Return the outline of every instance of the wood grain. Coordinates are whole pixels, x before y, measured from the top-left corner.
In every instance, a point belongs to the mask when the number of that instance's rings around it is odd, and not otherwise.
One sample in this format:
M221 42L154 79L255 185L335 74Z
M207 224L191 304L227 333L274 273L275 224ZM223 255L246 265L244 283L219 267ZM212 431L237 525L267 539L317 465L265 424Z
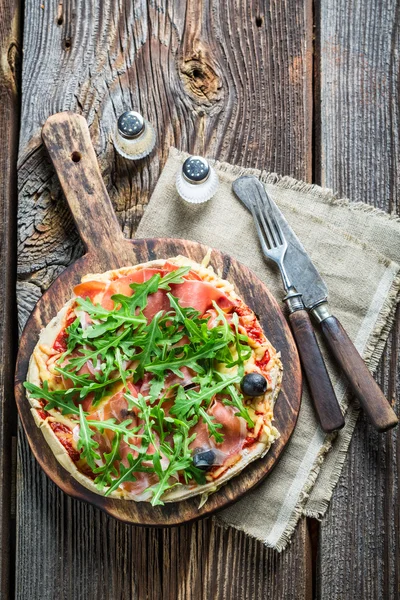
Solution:
M41 470L36 474L31 463L34 462L25 437L21 435L19 449L19 484L23 494L29 495L31 502L29 511L21 509L19 527L24 533L25 543L19 547L20 565L38 560L39 555L42 568L39 575L32 573L32 569L18 568L16 599L29 599L58 598L95 600L100 597L106 600L158 600L170 598L174 600L234 600L311 598L310 582L310 542L305 520L301 522L291 544L290 551L279 554L236 530L227 531L216 525L210 518L191 525L165 529L133 527L119 522L87 504L74 501L58 489ZM286 575L296 573L296 580Z
M82 0L38 3L27 0L25 6L23 97L23 119L19 163L19 306L21 327L44 289L84 251L50 163L40 144L40 130L46 118L57 111L72 109L88 117L100 168L125 236L133 235L166 158L168 145L245 165L265 168L311 180L312 42L312 4L311 0L274 1L266 5L256 0L245 3L234 0L221 4L206 2L120 2L108 0L94 6ZM304 522L296 531L290 548L281 556L251 541L251 553L238 556L233 577L230 559L236 542L246 548L245 536L218 530L218 553L207 541L213 538L214 527L209 520L200 526L179 528L175 538L169 538L170 532L147 532L137 539L128 527L110 520L104 554L98 542L103 540L104 515L63 496L41 473L20 435L20 483L18 487L17 598L31 597L53 598L58 590L57 582L63 581L62 596L69 599L98 597L98 590L111 594L111 580L115 597L158 597L151 580L170 582L171 597L178 587L181 597L201 596L196 573L202 573L203 590L216 590L219 598L251 597L254 583L258 598L309 598L309 561L306 554L307 534ZM118 114L134 105L157 126L158 141L155 154L139 164L127 162L115 154L107 135ZM191 538L194 549L185 575L168 556L177 556L176 545ZM53 558L44 583L31 576L43 567L43 556ZM166 539L162 566L157 559ZM95 579L89 556L95 556ZM39 537L37 523L43 528Z
M13 595L14 565L15 513L15 468L16 414L12 388L16 343L15 277L16 265L16 205L17 201L16 168L18 141L20 68L20 3L12 0L1 0L0 5L0 179L0 287L2 294L0 305L0 596L6 598Z
M357 201L364 201L389 211L399 212L399 117L400 3L396 1L382 3L377 0L350 3L343 0L333 3L321 0L317 17L318 52L316 58L320 92L320 119L317 138L321 139L320 175L322 183ZM374 600L398 598L400 594L400 573L399 566L400 546L399 497L400 439L398 431L394 430L381 436L374 432L365 417L361 416L356 428L342 475L336 488L327 514L321 525L319 555L319 597L325 600L360 598ZM399 350L400 328L398 314L396 324L387 344L378 374L378 382L399 415Z

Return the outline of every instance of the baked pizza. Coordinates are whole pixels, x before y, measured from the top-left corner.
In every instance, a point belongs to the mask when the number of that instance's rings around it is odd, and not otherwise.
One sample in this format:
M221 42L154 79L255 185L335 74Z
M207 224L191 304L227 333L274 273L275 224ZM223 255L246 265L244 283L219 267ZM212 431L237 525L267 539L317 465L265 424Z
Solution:
M30 360L25 386L33 417L60 464L85 487L98 494L137 501L150 501L154 506L202 494L202 503L222 484L243 470L247 464L266 453L279 434L273 423L273 407L281 386L282 368L279 354L265 336L255 314L236 293L232 284L220 278L212 268L179 256L84 277L74 290L74 295L42 332Z

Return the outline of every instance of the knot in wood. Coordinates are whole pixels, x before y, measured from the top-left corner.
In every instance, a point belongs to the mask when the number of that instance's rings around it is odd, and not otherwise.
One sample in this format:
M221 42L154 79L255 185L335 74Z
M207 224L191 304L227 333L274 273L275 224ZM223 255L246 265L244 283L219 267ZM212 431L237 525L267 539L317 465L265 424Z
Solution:
M181 72L184 86L186 91L196 103L200 103L208 107L212 107L215 103L220 102L223 96L222 89L222 83L220 78L214 69L204 56L200 52L188 59L184 59L181 65Z
M18 92L19 86L19 74L21 70L21 59L19 47L15 41L11 41L8 48L7 53L7 66L1 75L4 79L9 85L10 90L14 93Z

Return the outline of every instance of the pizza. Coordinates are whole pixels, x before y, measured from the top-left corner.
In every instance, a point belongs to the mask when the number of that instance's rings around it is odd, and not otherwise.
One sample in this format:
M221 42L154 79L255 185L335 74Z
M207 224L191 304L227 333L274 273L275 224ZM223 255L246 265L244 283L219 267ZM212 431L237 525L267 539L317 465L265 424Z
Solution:
M225 482L242 471L248 464L266 453L279 434L273 423L273 410L283 377L280 355L267 339L255 314L237 294L232 284L220 278L206 262L199 264L185 257L179 256L83 277L73 296L41 333L30 360L25 386L33 417L60 464L81 484L95 493L115 498L150 502L155 506L201 494L201 503Z

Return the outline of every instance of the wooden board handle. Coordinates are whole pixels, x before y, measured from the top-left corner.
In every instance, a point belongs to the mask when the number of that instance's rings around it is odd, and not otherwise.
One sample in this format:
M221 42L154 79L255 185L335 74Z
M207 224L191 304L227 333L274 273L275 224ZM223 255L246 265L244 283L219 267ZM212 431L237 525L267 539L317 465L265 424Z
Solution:
M362 358L340 323L334 316L329 316L321 322L321 328L332 351L340 366L346 375L353 390L360 402L364 410L367 414L372 424L378 431L383 432L397 425L398 420L391 406L372 376Z
M299 310L289 315L289 319L300 356L302 365L306 376L315 410L318 416L323 431L329 433L342 428L345 422L320 350L309 315L306 310Z
M51 159L83 242L88 251L98 254L103 251L112 253L113 246L124 240L123 235L102 178L94 149L92 144L86 118L71 112L62 112L49 117L43 127L42 132L42 137Z

